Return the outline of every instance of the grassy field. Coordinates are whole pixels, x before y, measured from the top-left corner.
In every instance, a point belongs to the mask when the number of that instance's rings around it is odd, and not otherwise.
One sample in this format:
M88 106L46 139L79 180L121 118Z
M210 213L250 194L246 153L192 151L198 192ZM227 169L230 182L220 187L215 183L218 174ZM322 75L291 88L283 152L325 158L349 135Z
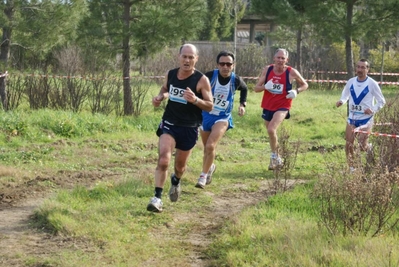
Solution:
M333 163L345 172L344 136L346 108L335 109L335 103L340 97L340 91L310 90L301 94L294 101L290 119L284 122L280 132L286 136L286 148L292 153L290 168L280 173L268 171L270 151L261 115L260 103L262 95L250 92L245 117L234 116L235 128L227 132L217 148L216 164L217 168L212 184L201 190L194 187L202 165L202 146L200 140L192 153L182 184L183 192L178 202L172 204L167 198L168 182L165 189L163 214L154 214L146 211L146 206L153 193L153 176L157 158L157 139L155 131L163 110L153 108L149 101L140 117L118 118L107 116L46 110L2 113L0 188L5 192L11 188L27 187L35 176L36 191L51 192L37 209L30 223L30 231L46 232L49 246L30 252L16 249L0 254L0 264L18 263L23 266L263 266L399 266L399 245L396 228L372 238L367 235L331 235L321 223L319 202L312 197L313 188L320 178L328 172L328 166ZM383 89L388 100L396 96L396 88ZM50 249L62 236L63 244ZM21 249L27 243L20 242Z

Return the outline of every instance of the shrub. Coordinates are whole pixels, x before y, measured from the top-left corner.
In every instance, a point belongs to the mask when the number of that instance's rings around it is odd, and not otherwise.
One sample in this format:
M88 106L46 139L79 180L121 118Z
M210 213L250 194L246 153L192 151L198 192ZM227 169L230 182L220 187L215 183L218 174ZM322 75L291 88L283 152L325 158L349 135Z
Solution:
M399 205L399 155L397 138L392 138L376 133L377 137L373 139L373 151L364 158L357 146L355 150L355 156L356 172L348 173L338 166L328 166L326 175L321 177L314 189L314 196L319 202L321 222L331 234L357 234L375 236L382 234L397 226L399 219L398 209ZM396 100L386 104L390 107L383 108L376 119L380 130L395 135L399 132L398 105Z

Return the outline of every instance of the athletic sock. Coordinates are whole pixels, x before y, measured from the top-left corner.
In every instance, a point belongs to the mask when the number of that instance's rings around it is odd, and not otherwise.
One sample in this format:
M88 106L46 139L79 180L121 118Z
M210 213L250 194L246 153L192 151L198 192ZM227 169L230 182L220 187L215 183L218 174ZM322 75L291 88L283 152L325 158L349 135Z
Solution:
M155 197L159 198L160 199L161 199L163 190L163 188L157 187L155 187Z
M207 178L207 173L202 172L200 175L200 177L203 176L201 177Z
M180 178L176 177L177 176L173 174L171 178L171 181L172 185L177 186L180 182Z

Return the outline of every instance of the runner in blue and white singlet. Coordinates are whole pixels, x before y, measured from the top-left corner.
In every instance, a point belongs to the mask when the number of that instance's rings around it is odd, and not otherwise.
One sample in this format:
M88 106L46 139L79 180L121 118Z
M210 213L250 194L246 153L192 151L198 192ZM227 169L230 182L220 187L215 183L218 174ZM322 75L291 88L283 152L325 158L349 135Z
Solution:
M234 127L232 117L232 113L236 88L241 91L240 97L240 101L241 105L244 105L246 101L247 87L244 81L240 77L236 76L234 72L231 73L230 77L225 77L221 76L218 69L205 73L210 80L212 89L213 100L214 106L211 112L202 111L203 122L201 129L207 131L211 131L212 126L219 121L228 121L228 129L232 128Z
M362 59L357 62L356 71L357 76L348 80L342 92L340 100L336 102L336 106L339 107L346 103L349 99L349 106L345 137L346 141L345 150L350 171L353 172L355 168L354 163L354 142L358 136L360 148L363 151L367 151L370 155L372 152L372 146L368 142L369 135L366 133L359 133L354 130L359 129L363 131L370 132L372 129L375 113L379 111L384 106L386 102L378 83L373 79L367 75L369 70L369 63L366 59Z
M342 103L346 103L349 99L349 107L348 122L356 127L368 124L372 125L373 121L374 113L380 110L385 104L385 99L378 84L375 80L368 76L366 76L365 80L360 81L358 77L354 77L349 80L348 81L342 93L340 100ZM369 114L364 111L368 109L371 109L373 112Z
M216 153L216 147L219 141L227 130L233 127L232 113L234 101L234 97L236 90L240 90L240 105L238 109L238 115L242 117L245 113L245 110L247 94L247 86L243 80L233 72L234 66L234 54L228 51L222 51L217 56L216 61L218 65L217 69L210 71L205 74L210 80L214 106L210 112L204 111L202 113L203 120L200 129L201 138L204 146L204 153L202 171L199 177L196 187L203 189L206 184L210 184L211 182L212 175L216 168L214 161Z

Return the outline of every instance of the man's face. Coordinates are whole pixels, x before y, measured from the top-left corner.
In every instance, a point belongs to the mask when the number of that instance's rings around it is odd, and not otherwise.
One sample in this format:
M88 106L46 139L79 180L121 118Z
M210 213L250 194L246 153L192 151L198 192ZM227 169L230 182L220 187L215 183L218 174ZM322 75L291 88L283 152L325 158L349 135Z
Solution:
M230 56L222 56L219 58L218 65L218 69L221 76L225 78L230 77L234 67L234 61L232 57Z
M285 54L284 51L279 51L275 54L274 59L274 63L279 66L284 66L288 61L288 59Z
M359 78L365 78L367 75L369 70L368 63L366 62L359 61L358 63L357 61L356 69L356 73Z
M194 69L195 65L198 60L198 57L193 48L189 46L185 46L187 47L183 47L179 55L179 62L180 68L186 71L189 71Z

